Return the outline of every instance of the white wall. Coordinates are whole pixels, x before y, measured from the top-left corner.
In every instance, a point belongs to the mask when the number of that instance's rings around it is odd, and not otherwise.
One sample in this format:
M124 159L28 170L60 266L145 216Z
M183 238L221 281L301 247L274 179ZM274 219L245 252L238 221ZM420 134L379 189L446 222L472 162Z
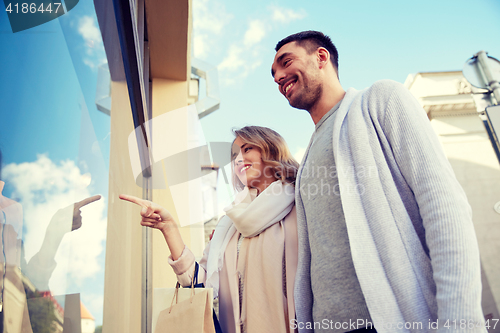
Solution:
M500 216L494 209L494 205L500 201L500 164L494 151L481 119L475 109L472 97L469 93L471 89L464 80L460 72L444 72L440 73L421 73L408 77L405 84L430 114L431 124L440 139L444 150L453 168L457 178L465 191L473 211L473 218L480 251L483 270L483 310L490 312L492 306L500 309ZM498 312L493 311L493 318L499 318ZM498 327L494 332L500 332Z

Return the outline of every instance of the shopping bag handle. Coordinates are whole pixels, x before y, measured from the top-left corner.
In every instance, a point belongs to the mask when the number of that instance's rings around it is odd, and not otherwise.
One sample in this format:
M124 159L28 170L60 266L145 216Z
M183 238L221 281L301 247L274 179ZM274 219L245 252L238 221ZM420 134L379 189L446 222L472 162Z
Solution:
M192 290L190 299L190 303L192 303L195 293L195 279L197 283L198 264L199 263L195 262L195 270L193 276L191 280L191 290ZM180 283L178 282L177 281L174 294L169 311L170 314L175 300L175 304L178 304L178 291L180 287Z

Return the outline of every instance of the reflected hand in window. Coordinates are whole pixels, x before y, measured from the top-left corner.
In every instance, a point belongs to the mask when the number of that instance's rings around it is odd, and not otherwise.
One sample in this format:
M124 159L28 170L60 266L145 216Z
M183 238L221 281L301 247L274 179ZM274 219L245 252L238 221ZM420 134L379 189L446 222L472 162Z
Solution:
M82 225L81 208L87 205L100 199L102 197L99 195L94 195L66 207L57 211L52 218L46 232L46 237L49 236L53 240L63 237L65 233L79 229Z
M47 228L43 242L39 252L32 257L25 270L26 274L39 290L48 290L48 282L57 264L54 259L57 251L65 234L71 231L79 229L82 225L82 218L80 209L85 206L100 199L101 195L94 195L59 210L54 214Z

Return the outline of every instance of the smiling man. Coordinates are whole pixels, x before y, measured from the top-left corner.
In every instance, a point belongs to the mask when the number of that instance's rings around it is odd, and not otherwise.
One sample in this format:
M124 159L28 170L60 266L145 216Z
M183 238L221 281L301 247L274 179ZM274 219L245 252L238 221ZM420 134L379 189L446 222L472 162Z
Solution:
M296 201L299 237L299 265L295 283L296 320L289 323L301 332L323 331L334 332L367 331L392 332L426 332L436 329L448 332L463 330L485 332L481 303L481 279L478 247L467 198L455 177L424 111L414 97L401 84L388 80L378 81L366 90L343 89L338 79L338 53L330 38L317 31L306 31L286 37L278 43L271 71L280 91L294 108L308 110L316 127L299 170L296 185Z

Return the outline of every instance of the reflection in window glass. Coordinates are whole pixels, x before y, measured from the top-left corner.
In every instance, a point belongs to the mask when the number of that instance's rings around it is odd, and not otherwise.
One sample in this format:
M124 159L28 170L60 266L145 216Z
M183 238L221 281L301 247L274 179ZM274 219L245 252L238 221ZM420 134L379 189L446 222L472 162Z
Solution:
M109 86L105 53L92 1L80 1L71 11L57 19L22 32L12 33L6 12L0 10L0 94L2 99L0 142L1 159L0 184L0 296L3 332L61 332L81 325L83 333L92 332L102 324L107 206L110 126L109 111L109 97L102 93Z

